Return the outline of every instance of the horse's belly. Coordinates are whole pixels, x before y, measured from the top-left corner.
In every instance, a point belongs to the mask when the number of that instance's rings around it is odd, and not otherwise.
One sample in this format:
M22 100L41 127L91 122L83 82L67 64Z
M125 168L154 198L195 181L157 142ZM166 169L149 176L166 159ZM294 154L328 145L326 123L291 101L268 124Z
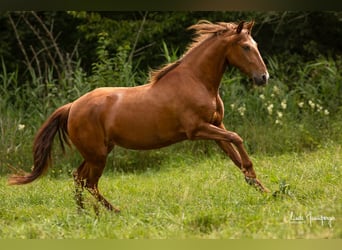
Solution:
M186 135L182 130L177 118L171 116L165 113L161 115L150 110L145 112L136 108L134 114L117 114L110 124L110 136L113 143L120 146L131 149L153 149L163 147L186 139Z
M128 149L139 150L145 150L156 149L160 148L165 147L183 140L187 138L183 137L178 137L177 139L173 138L174 139L164 140L156 140L152 138L146 139L145 137L143 140L139 140L133 139L135 140L130 140L130 138L119 138L115 140L114 145L117 145Z
M146 125L139 127L137 123L135 126L131 126L127 125L124 129L118 129L114 130L111 139L114 145L118 145L130 149L135 149L139 150L140 149L144 150L145 149L154 149L164 147L183 140L186 139L186 134L176 130L172 130L164 131L157 128L153 126L150 128L146 127Z

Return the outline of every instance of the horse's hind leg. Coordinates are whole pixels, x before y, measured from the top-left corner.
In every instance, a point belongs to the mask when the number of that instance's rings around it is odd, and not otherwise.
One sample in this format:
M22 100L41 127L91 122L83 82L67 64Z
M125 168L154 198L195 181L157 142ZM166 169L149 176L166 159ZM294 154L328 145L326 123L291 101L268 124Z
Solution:
M76 171L74 175L76 185L80 184L81 190L82 191L84 187L94 198L110 211L119 212L120 210L116 208L105 199L100 193L98 187L98 181L102 174L106 161L104 156L102 160L98 158L96 161L85 160L82 164ZM78 193L76 186L76 194L81 196L76 196L76 202L78 202L79 207L83 208L82 196ZM98 207L94 207L96 213L98 213L97 208Z
M77 170L75 170L73 174L75 187L75 198L77 206L79 210L84 209L84 206L82 194L84 189L84 181L80 178L78 173L82 172L82 170L85 164L85 162L84 160L80 166L79 166Z

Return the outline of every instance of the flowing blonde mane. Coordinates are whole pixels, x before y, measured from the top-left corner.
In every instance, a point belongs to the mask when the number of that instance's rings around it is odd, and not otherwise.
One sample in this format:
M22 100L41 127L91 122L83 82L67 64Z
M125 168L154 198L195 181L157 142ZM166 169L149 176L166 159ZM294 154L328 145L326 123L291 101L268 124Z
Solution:
M234 23L228 23L222 22L212 23L206 20L202 20L195 24L189 27L188 30L195 30L195 36L192 43L188 46L187 50L181 58L174 62L166 65L160 69L151 72L150 82L155 83L159 80L169 72L175 68L182 62L183 58L187 56L191 51L204 41L216 35L220 35L229 31L235 31L238 25Z

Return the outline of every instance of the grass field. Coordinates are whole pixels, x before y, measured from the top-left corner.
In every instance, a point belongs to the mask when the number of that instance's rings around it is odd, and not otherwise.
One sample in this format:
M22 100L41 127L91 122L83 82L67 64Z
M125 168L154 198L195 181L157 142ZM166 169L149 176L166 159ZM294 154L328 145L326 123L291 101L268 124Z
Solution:
M100 181L100 188L105 197L123 210L119 215L110 213L102 209L98 218L92 208L93 199L86 193L86 209L84 213L78 213L73 199L73 183L71 177L64 173L57 177L50 173L35 183L24 186L6 186L6 176L0 176L0 239L47 239L81 238L114 239L137 238L141 239L188 238L236 238L240 239L277 238L285 239L302 238L342 238L342 149L340 144L332 144L317 150L305 153L291 153L272 156L258 155L252 156L257 173L266 186L272 190L271 195L262 195L245 183L243 177L235 166L221 154L213 153L208 157L179 152L170 156L169 149L145 153L145 161L152 158L160 157L160 166L137 172L132 171L120 172L107 171ZM163 153L169 157L163 158Z

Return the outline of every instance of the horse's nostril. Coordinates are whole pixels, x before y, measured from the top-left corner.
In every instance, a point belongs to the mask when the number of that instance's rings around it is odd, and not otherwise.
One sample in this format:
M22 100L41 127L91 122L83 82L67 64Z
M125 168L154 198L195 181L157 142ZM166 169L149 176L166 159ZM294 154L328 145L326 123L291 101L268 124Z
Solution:
M268 83L267 82L269 78L268 72L264 73L266 74L262 74L262 80L264 83Z
M253 78L254 83L258 85L262 85L267 84L269 76L267 72L264 74L262 74L258 76Z

